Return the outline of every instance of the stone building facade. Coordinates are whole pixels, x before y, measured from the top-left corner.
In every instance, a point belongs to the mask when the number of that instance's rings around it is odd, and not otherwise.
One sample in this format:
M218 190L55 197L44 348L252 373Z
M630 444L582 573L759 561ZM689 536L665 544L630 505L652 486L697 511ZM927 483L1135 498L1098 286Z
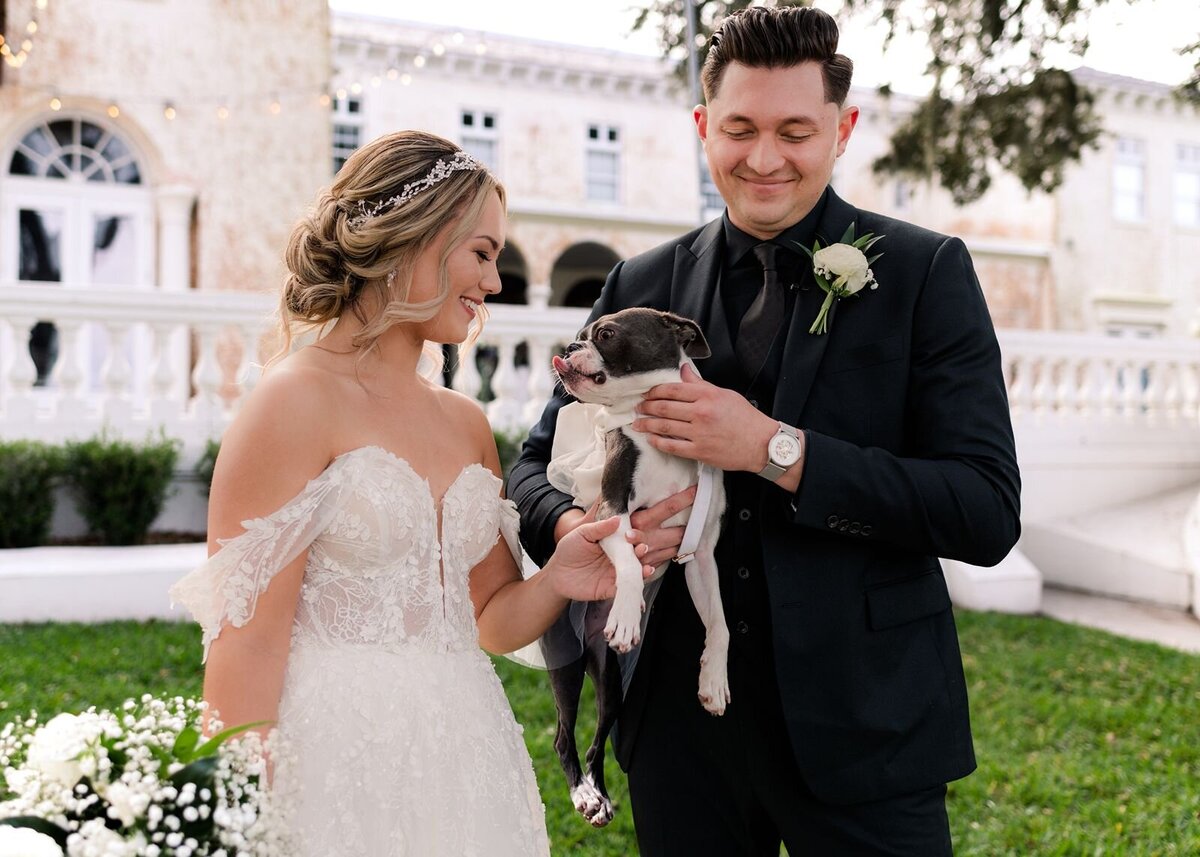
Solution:
M353 147L390 130L418 126L455 139L492 165L509 188L510 246L502 258L506 300L533 306L590 305L612 264L681 234L720 212L721 202L704 173L688 99L664 62L647 57L329 12L324 0L5 0L9 35L36 19L31 49L21 66L5 63L0 93L0 284L25 281L149 289L272 290L281 282L281 252L291 225ZM869 166L912 101L854 89L863 117L834 175L835 189L852 203L964 238L971 250L998 327L1085 330L1133 330L1139 335L1188 333L1197 317L1200 246L1200 117L1170 99L1168 88L1084 71L1083 80L1097 90L1109 132L1054 195L1028 194L1007 174L998 175L984 200L959 208L938 187L873 175Z

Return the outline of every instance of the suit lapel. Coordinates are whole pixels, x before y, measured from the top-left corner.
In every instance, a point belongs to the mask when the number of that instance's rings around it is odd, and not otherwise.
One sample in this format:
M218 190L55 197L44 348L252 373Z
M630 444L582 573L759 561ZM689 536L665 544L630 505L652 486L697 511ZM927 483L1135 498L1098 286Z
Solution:
M787 336L780 377L772 411L774 417L790 424L798 423L830 337L836 328L830 324L830 332L822 335L809 334L808 330L820 309L826 293L814 284L810 266L806 266L800 283L810 287L799 291ZM849 224L857 221L857 210L842 200L830 188L826 206L816 233L822 246L837 242L841 238Z
M709 358L697 362L701 372L707 378L704 368L705 364L721 365L733 354L727 329L720 329L725 323L724 318L715 318L712 309L721 267L721 250L724 244L722 219L718 218L702 229L690 246L677 246L671 285L670 311L697 322L701 327L713 353Z

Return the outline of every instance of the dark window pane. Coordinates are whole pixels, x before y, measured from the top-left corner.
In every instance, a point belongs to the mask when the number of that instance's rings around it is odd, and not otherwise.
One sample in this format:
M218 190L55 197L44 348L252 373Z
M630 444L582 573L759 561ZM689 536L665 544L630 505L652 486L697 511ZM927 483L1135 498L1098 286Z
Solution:
M18 278L27 281L61 281L61 242L63 223L62 212L19 209L19 253Z
M17 175L26 175L31 176L36 175L36 166L32 159L19 151L15 151L9 169L10 174Z
M105 132L102 128L94 124L86 122L81 122L81 141L84 146L91 148L96 148L99 144Z
M49 127L57 143L62 146L68 146L74 144L74 138L75 122L70 120L59 120L49 124Z
M67 166L60 161L55 161L47 170L46 177L53 178L66 178L69 172Z
M43 128L39 127L29 132L21 143L38 154L44 155L48 155L57 148L57 144L53 142L46 134Z
M608 132L608 138L610 142L616 142L618 138L618 133L616 128L610 128Z
M347 103L347 111L350 113L357 113L361 112L361 99L355 98L350 98Z
M116 182L128 184L140 184L140 173L136 162L131 161L114 169L114 178Z
M115 137L110 137L101 152L102 156L109 161L118 161L130 155L129 149L122 141Z
M87 173L90 168L96 163L94 157L84 154L78 154L76 162L76 169L82 173Z
M589 139L595 140L599 139L599 128L594 125L588 127L588 135Z
M483 126L490 129L495 127L495 119L494 115L490 114L484 114L483 119Z
M466 127L472 127L474 124L474 114L470 112L464 111L462 114L462 125Z

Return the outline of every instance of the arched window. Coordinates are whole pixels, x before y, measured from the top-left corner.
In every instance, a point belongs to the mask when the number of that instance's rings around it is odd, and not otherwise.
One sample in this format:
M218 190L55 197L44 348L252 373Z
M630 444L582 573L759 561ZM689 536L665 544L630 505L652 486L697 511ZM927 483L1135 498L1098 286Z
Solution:
M25 128L0 154L4 168L0 176L0 284L61 284L73 287L129 289L150 288L153 268L153 198L135 147L115 128L87 116L54 115ZM39 384L45 383L54 359L56 336L52 325L40 323L32 330L30 346L39 372Z
M10 175L36 177L98 183L141 184L141 173L136 158L124 141L113 132L83 118L65 118L41 123L27 132L14 149L8 170Z

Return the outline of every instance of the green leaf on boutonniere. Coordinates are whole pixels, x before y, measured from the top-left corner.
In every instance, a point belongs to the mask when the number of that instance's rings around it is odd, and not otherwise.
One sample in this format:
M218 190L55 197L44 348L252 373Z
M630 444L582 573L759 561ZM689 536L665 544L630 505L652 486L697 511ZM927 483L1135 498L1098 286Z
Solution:
M846 297L856 297L864 287L878 288L869 266L884 254L877 254L868 258L864 252L885 236L868 233L856 238L856 223L850 223L840 241L822 248L819 238L815 239L811 250L797 242L793 242L812 260L814 281L827 294L818 314L809 330L813 334L823 334L828 331L832 310L837 301Z

